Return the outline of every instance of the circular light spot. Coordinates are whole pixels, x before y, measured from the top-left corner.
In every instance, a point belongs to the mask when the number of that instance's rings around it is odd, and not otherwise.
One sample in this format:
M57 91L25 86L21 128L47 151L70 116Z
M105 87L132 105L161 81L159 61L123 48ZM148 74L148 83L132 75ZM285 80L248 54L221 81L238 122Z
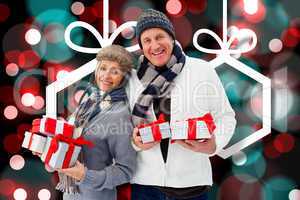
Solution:
M203 10L204 12L207 6L207 0L189 0L187 1L186 2L188 6L189 11L194 14L199 14L203 12Z
M15 155L11 157L10 162L10 167L15 170L19 170L23 168L25 164L25 161L23 157L19 155Z
M3 146L6 152L12 154L16 154L21 148L21 141L19 139L17 134L8 134L10 135L6 135L3 141Z
M13 63L9 63L6 67L6 73L10 76L14 76L18 74L19 70L19 68L17 64Z
M82 96L84 92L84 90L80 90L76 92L74 98L77 104L79 103L80 99Z
M7 196L12 194L15 188L15 184L12 180L8 179L2 179L4 180L0 180L0 195L4 195Z
M15 190L13 196L15 200L25 200L27 197L27 193L23 188L19 188Z
M16 118L18 114L18 111L16 107L14 106L7 106L4 110L4 115L7 119L11 120Z
M283 42L284 46L289 47L295 47L299 42L299 38L295 36L293 29L294 30L293 28L289 28L285 30L284 30L281 35L281 38Z
M124 21L133 21L137 19L140 14L141 14L142 10L140 7L136 7L135 6L131 7L125 8L127 9L123 12L122 17Z
M49 200L51 198L51 194L49 190L45 189L41 189L38 193L38 198L41 200Z
M300 190L298 189L294 189L290 191L289 194L289 200L299 200L300 198Z
M280 156L280 154L273 145L272 143L267 143L269 144L266 144L264 148L264 152L265 156L272 159L276 158Z
M71 9L72 13L76 15L80 15L84 12L85 8L83 4L84 3L78 2L74 2L71 7Z
M117 23L113 20L109 20L109 33L113 33L117 28Z
M274 141L274 145L277 151L281 153L286 153L292 150L294 146L295 142L295 140L293 136L289 134L285 133L283 133L277 136L276 137Z
M169 0L166 5L166 9L171 15L175 15L179 14L182 8L182 5L180 1L178 0Z
M65 70L61 70L57 73L56 78L57 80L61 80L62 79L67 75L68 75L69 72Z
M26 33L25 35L25 39L27 43L31 45L35 45L39 43L41 39L41 33L36 29L29 29Z
M63 25L64 24L56 23L51 23L45 27L44 32L45 37L49 43L55 44L60 42L63 41L65 28Z
M32 106L34 109L39 110L43 108L45 103L44 100L44 98L40 96L36 96L35 99L35 101L33 105Z
M247 155L243 152L241 151L237 153L232 156L232 160L235 165L239 166L244 165L247 161Z
M20 54L18 58L18 63L20 67L25 69L29 68L36 67L38 66L41 59L39 55L35 51L31 50L26 50L21 53Z
M0 22L3 22L8 18L10 14L10 10L8 6L4 4L0 4L0 14L1 12L0 18Z
M281 40L279 39L272 39L269 43L269 48L272 52L277 53L281 51L283 46L283 44Z
M244 0L244 8L245 12L251 15L255 14L258 10L258 0Z
M35 102L35 98L33 94L29 93L26 93L22 95L21 100L22 104L27 107L32 106Z
M121 32L121 33L124 38L127 39L132 39L135 35L134 28L130 27L125 29Z

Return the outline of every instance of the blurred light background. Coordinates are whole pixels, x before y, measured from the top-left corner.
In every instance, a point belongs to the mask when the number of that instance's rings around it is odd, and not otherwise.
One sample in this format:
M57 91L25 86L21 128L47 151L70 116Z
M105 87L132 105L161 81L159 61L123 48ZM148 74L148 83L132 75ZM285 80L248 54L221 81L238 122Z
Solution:
M20 147L25 131L30 129L32 120L45 114L45 87L95 57L94 55L75 52L67 46L64 40L64 32L67 25L74 21L82 21L92 24L101 34L103 25L103 0L83 1L61 0L25 1L11 0L0 3L1 62L0 97L0 136L1 140L0 175L0 199L18 200L33 199L47 200L52 199L61 199L61 194L54 190L57 180L57 175L30 153ZM279 1L275 0L228 0L229 35L240 28L249 28L255 31L258 37L258 46L250 52L234 57L272 80L272 133L261 140L225 160L216 156L211 158L215 183L209 195L210 199L231 200L287 200L300 200L300 166L299 161L300 146L299 142L300 116L299 112L300 38L300 1L292 0ZM110 0L109 23L111 32L124 22L136 19L143 9L152 8L162 11L168 15L174 24L177 39L182 45L187 55L204 59L208 61L216 56L197 51L193 46L192 39L194 32L201 28L208 28L222 35L222 0L138 0ZM262 127L262 85L228 65L218 66L217 71L236 114L238 123L235 133L227 147L250 135ZM75 109L86 85L88 76L79 83L66 89L58 95L58 111L60 116L65 117ZM93 35L84 29L76 28L71 34L72 41L78 45L97 48L99 45ZM128 46L136 43L134 28L127 28L116 38L115 43ZM218 44L210 37L201 37L197 42L208 48L219 48ZM233 44L237 49L245 39L241 34ZM135 52L136 58L141 52Z

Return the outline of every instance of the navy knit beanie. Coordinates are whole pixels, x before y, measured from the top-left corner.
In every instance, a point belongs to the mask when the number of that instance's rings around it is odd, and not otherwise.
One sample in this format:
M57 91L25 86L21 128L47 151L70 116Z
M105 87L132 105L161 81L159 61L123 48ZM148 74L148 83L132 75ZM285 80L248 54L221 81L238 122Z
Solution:
M172 24L166 15L159 11L152 9L148 9L142 12L137 21L136 31L136 35L138 39L138 42L141 48L142 48L141 42L141 38L140 38L143 31L150 28L160 28L164 30L175 40L175 33L174 28Z

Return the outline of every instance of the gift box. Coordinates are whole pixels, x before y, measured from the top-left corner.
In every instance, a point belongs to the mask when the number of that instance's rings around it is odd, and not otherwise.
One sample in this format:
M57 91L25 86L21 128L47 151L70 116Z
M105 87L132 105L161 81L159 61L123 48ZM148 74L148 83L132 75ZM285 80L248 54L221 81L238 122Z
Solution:
M34 133L26 131L24 135L25 135L24 139L23 140L22 147L30 150L34 152L41 153L39 154L43 153L44 148L47 140L47 137Z
M194 118L183 121L178 121L171 124L171 128L172 140L185 139L193 140L200 139L206 139L211 138L211 134L212 134L215 128L215 125L212 117L211 114L207 114L202 117Z
M159 141L166 138L170 138L171 136L170 126L169 123L164 120L164 116L162 115L161 114L159 118L157 121L147 124L140 125L138 128L139 128L139 133L141 137L143 143L147 143L157 141Z
M47 164L54 169L61 169L68 168L74 166L77 160L83 144L84 145L92 146L92 143L86 140L85 140L81 137L76 139L68 138L67 138L60 134L61 135L57 135L54 137L48 137L47 140L43 154L41 156L41 160L46 164Z
M43 117L42 119L37 119L33 120L32 127L32 131L34 132L38 132L46 135L51 136L59 134L65 135L63 136L71 138L73 137L74 125L68 123L68 122L61 120L51 118L47 117Z

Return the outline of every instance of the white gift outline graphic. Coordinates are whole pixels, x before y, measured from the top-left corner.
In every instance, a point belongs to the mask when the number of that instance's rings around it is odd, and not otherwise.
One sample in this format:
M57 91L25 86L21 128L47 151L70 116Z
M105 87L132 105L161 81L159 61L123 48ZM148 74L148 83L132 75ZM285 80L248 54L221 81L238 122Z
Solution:
M257 41L257 37L253 30L247 29L242 29L238 32L233 33L228 41L227 38L228 33L227 24L227 0L223 0L223 40L214 32L208 29L200 29L194 33L193 40L193 46L200 51L206 53L215 54L218 56L209 62L214 68L215 68L225 63L229 65L244 74L250 77L263 85L262 97L263 99L263 106L262 117L263 127L245 138L225 149L221 149L217 155L225 159L231 156L266 136L271 133L271 80L267 77L260 73L254 70L243 63L232 57L230 54L239 54L244 53L250 51L256 47ZM233 42L238 36L239 32L243 32L251 37L252 41L251 45L246 48L240 49L230 49L230 47ZM207 34L213 37L217 42L220 46L220 49L210 49L202 47L198 44L197 40L200 34Z
M79 21L73 22L69 24L65 31L64 37L67 45L74 50L85 53L95 54L102 48L111 45L120 33L127 28L136 26L137 21L130 21L125 23L120 26L109 36L109 4L108 0L103 0L103 38L101 35L94 27L89 24L85 22ZM69 73L61 79L57 80L46 87L46 116L56 119L57 115L57 101L56 97L57 93L68 87L94 71L96 67L97 61L95 58ZM73 43L70 38L70 32L76 27L80 27L85 28L91 32L96 38L100 44L101 48L94 48L82 47ZM125 48L131 52L135 51L139 49L139 45L138 44Z
M256 34L251 29L242 29L239 31L243 31L251 36L253 40L251 45L246 49L241 50L239 49L230 49L230 46L236 37L233 34L227 42L227 0L223 0L223 42L217 34L210 30L206 29L201 29L195 32L193 38L193 43L196 49L203 52L215 54L219 55L209 63L216 68L222 64L226 63L248 76L252 78L263 85L263 127L247 137L231 146L226 149L223 149L217 154L221 157L225 159L259 140L271 132L271 80L267 77L252 69L243 63L231 57L230 54L236 54L248 52L256 46L257 42ZM96 54L101 48L93 48L81 47L73 43L70 39L71 30L76 27L82 27L88 29L96 38L102 47L112 44L114 40L120 32L126 28L136 26L137 21L132 21L124 23L114 31L109 38L109 31L108 0L103 0L103 39L100 33L93 27L87 23L78 21L70 24L65 31L65 40L69 47L80 52ZM56 97L57 93L68 87L94 71L97 63L96 59L93 59L71 72L63 78L52 83L46 87L46 116L56 118L57 116L57 101ZM215 38L222 49L208 49L200 46L197 42L198 36L204 33L208 34ZM132 52L138 50L140 46L136 45L127 48L128 51Z

